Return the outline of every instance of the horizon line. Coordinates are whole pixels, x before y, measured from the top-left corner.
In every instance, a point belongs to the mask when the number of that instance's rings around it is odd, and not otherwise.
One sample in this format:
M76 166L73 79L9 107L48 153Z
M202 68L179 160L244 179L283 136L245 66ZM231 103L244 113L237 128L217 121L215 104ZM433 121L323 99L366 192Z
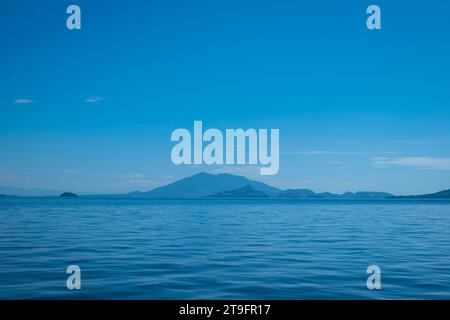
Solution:
M228 175L245 178L251 181L257 182L279 190L279 191L296 190L310 190L315 193L320 194L329 193L335 195L343 195L347 193L374 192L372 193L387 193L393 196L407 196L404 194L396 194L384 191L363 189L363 190L338 192L338 193L326 191L316 191L312 188L305 187L293 188L282 188L276 187L265 182L263 182L249 178L243 175L238 175L226 172L216 173L209 173L201 170L200 172L187 176L179 178L171 182L157 186L147 190L142 190L144 191L134 189L130 191L103 192L101 191L69 191L66 188L58 190L38 187L21 187L0 185L0 188L20 189L21 189L25 192L34 190L43 193L48 192L48 195L29 196L32 197L52 197L67 192L74 193L81 196L109 196L120 195L122 196L133 193L147 193L159 188L175 183L181 180L204 174L213 176ZM16 194L7 194L0 192L0 195L7 196L15 196L30 197L27 195L21 195L19 190ZM448 190L448 188L436 191L431 191L423 194L430 194Z

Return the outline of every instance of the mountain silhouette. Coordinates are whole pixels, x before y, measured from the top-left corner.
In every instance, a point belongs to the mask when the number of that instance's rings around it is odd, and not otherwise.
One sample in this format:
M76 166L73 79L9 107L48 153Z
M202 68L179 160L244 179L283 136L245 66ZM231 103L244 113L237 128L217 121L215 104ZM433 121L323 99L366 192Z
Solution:
M209 196L220 192L233 190L241 188L245 186L251 186L254 190L262 192L270 196L275 197L282 191L279 189L260 182L251 180L244 177L225 173L216 175L201 172L190 177L185 178L164 186L159 187L147 192L134 192L126 194L125 196L133 198L196 198Z
M309 189L288 189L281 192L278 196L279 198L292 199L382 199L390 197L393 197L393 195L388 193L382 192L365 192L367 191L352 193L354 192L348 192L341 194L335 194L327 192L321 193L317 193Z
M282 190L264 183L249 179L245 177L225 173L216 175L202 172L192 176L181 179L169 184L144 192L137 191L124 194L97 194L83 195L80 197L89 198L117 198L144 199L148 198L173 199L214 197L223 198L250 198L263 197L267 196L272 198L287 199L396 199L400 198L417 199L450 199L450 189L430 194L405 196L395 196L389 193L364 191L356 192L346 192L342 194L335 194L328 192L317 193L309 189L292 189ZM8 196L14 195L21 196L51 196L55 192L35 189L19 189L4 187L0 187L0 194Z
M450 199L450 189L446 190L444 190L439 192L428 194L419 195L399 196L393 196L389 198L397 198L416 199Z
M383 199L394 195L382 192L347 192L343 194L335 194L327 192L321 193L317 193L309 189L293 189L281 190L261 182L256 181L240 176L225 173L215 175L202 172L192 176L179 180L164 186L159 187L147 192L134 192L122 195L119 197L136 198L191 198L214 197L226 198L241 197L262 197L264 195L275 198L298 199Z

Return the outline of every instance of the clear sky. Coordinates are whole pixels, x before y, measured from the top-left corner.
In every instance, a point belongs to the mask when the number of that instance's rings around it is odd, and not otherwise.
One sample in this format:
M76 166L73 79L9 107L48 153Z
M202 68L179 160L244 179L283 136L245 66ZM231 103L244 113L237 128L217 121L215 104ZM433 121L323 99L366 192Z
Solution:
M335 192L370 190L406 194L433 192L450 188L450 2L441 0L381 1L218 0L114 1L31 1L15 0L1 3L0 14L0 185L52 189L79 192L119 192L150 189L200 171L237 173L283 188L294 187ZM242 166L176 166L170 161L171 133L176 128L192 128L194 120L202 120L206 128L280 128L280 170L277 175L260 177L258 168ZM382 8L382 30L370 31L366 28L366 7L373 3ZM71 4L80 5L82 13L82 30L70 31L66 28L66 7Z

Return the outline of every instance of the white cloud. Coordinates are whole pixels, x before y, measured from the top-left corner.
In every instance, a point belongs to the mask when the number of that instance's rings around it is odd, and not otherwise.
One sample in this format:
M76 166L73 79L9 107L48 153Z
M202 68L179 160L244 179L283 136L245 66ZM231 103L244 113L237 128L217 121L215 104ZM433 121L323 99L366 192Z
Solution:
M35 103L35 101L31 99L21 98L14 100L14 104L30 104Z
M404 166L417 168L422 169L448 170L450 170L450 158L444 158L422 157L402 157L396 158L382 157L372 158L372 162L374 166L379 167Z
M157 184L157 180L156 182L155 180L146 178L146 176L140 173L136 173L132 174L129 174L124 176L123 179L123 183L127 184L128 185L145 185L152 186Z
M99 96L92 96L84 100L84 102L89 103L95 103L107 100L106 98Z
M125 178L128 179L137 179L141 180L145 179L145 175L144 175L140 173L135 173L131 174L125 175Z
M284 154L291 155L333 155L358 154L362 154L365 152L355 151L344 151L326 150L303 150L299 151L292 151L284 152Z

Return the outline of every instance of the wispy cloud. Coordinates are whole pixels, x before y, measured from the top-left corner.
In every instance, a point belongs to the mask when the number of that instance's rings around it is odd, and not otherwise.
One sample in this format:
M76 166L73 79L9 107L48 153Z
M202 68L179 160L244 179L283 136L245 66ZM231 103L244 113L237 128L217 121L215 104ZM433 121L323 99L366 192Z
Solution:
M84 102L89 103L96 103L107 100L107 99L101 96L92 96L84 100Z
M31 99L24 98L21 98L14 100L14 104L30 104L35 103L35 101Z
M450 170L450 158L445 158L423 157L401 157L397 158L383 157L372 158L372 162L374 166L379 167L403 166L416 168L421 169L449 170Z
M127 184L128 185L145 185L152 186L158 184L158 182L152 179L148 179L144 174L138 173L132 173L134 174L129 174L124 176L123 179L123 183Z
M284 152L284 154L293 155L344 155L349 154L347 155L356 154L362 154L365 152L357 151L348 151L328 150L302 150L298 151L290 151Z
M333 160L332 161L328 161L325 163L332 165L341 165L342 163L341 161Z

